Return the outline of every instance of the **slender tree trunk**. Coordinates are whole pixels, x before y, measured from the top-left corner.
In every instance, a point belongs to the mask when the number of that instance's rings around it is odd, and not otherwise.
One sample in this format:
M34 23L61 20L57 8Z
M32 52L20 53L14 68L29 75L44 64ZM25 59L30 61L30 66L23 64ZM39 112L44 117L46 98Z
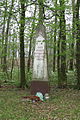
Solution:
M66 69L66 32L65 23L66 25L65 20L65 11L64 4L64 0L60 0L60 8L61 6L60 13L60 34L61 48L61 68L60 73L61 71L60 76L61 82L59 87L63 88L67 86L67 82ZM63 8L63 9L62 10L62 8Z
M60 42L61 44L60 39L61 31L59 29L59 36L57 44L57 66L58 78L58 87L62 86L61 85L61 76L60 78L61 71L60 73L61 67L61 61L60 52L61 54L60 50L61 52L60 45L61 47ZM60 25L61 27L61 23L60 21Z
M4 46L4 38L5 26L5 15L4 18L4 22L2 32L2 52L1 63L3 66L3 58L4 54L3 50Z
M57 30L56 25L57 27L57 10L56 10L55 11L55 24L54 37L54 43L53 56L53 73L55 71L56 63L56 42ZM55 2L55 10L56 8L57 6L57 0Z
M47 54L47 58L48 72L48 76L51 76L51 71L53 71L53 65L52 67L53 59L54 55L53 54L54 50L53 52L54 47L53 49L54 46L54 42L53 38L54 40L53 35L53 29L50 29L50 35L48 36L49 38L49 43L46 43L46 48Z
M2 51L1 64L3 65L2 67L3 69L4 67L3 68L4 65L2 64L5 64L3 62L4 50L4 42L5 34L5 30L6 18L7 6L7 0L5 1L5 5L4 18L3 22L2 35ZM4 69L3 70L4 72Z
M70 65L69 69L72 70L73 70L74 66L74 43L72 43L70 47L71 52Z
M77 0L76 11L76 64L77 78L77 88L80 89L80 20L79 15L80 1L78 0Z
M12 40L13 44L12 53L11 66L10 77L12 80L12 74L14 66L14 54L15 56L14 47L14 36ZM12 33L15 33L15 31L13 29L14 32Z
M71 55L70 64L70 68L68 69L73 70L74 68L74 49L75 37L75 31L76 33L75 26L75 0L72 0L72 7L73 15L72 28L72 42L70 47L71 51Z
M30 39L29 50L28 61L27 65L28 73L30 71L30 67L31 59L31 54L32 42L34 32L35 26L35 19L34 20L33 18L32 27L31 34L30 35ZM35 4L34 17L35 18L36 11L36 6Z
M24 33L25 27L24 29L25 25L25 0L20 0L21 6L21 10L20 23L20 86L21 88L25 88L26 84L25 73L25 59L24 46Z
M8 73L7 72L7 49L8 39L9 27L11 18L12 12L14 1L15 0L12 0L11 6L9 11L9 15L8 18L6 31L5 35L5 39L4 50L4 55L5 53L4 58L4 72Z
M39 24L42 25L44 21L44 11L43 0L38 0L39 6Z

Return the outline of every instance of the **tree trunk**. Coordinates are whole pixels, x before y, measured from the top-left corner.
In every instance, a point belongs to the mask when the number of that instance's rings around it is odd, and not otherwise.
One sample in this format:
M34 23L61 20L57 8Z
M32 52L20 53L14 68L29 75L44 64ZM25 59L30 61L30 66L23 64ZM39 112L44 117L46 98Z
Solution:
M12 0L11 6L9 12L8 18L6 31L5 35L5 39L4 50L4 72L8 73L7 72L7 49L8 39L9 27L11 18L12 12L14 1L15 0Z
M56 41L57 31L57 27L56 29L57 25L57 11L56 9L55 11L55 24L54 37L54 43L53 56L53 72L55 72L56 62ZM55 10L56 8L57 6L57 0L55 2Z
M80 22L79 13L80 1L78 0L77 0L76 11L76 64L77 78L77 88L80 89Z
M60 73L61 71L60 76L61 82L59 87L63 88L67 86L67 82L66 69L66 35L65 22L65 11L64 4L64 0L60 0L60 8L61 6L60 13L60 34L61 48L61 68ZM63 9L62 10L62 8L63 8Z
M25 27L24 29L25 25L25 0L20 0L21 6L21 10L20 23L20 86L21 88L25 88L26 84L25 73L25 59L24 46L24 33Z
M28 60L27 67L28 73L30 71L30 67L31 59L31 53L32 43L33 35L35 27L35 19L33 19L32 26L31 35L30 33L30 38L29 51ZM36 7L35 5L34 18L35 18L36 11Z
M14 42L14 36L12 40L13 44L12 53L11 66L10 77L12 80L12 76L14 65L14 54L15 56L14 47L15 49ZM14 29L13 32L14 33L15 33Z
M4 64L3 60L4 56L3 58L4 54L4 44L5 32L6 19L7 7L7 0L5 1L5 5L4 18L3 22L2 35L2 53L1 62L3 70L4 72Z
M71 55L70 64L70 68L68 69L73 70L74 68L74 49L75 37L75 31L76 33L75 26L75 0L72 0L72 7L73 15L72 28L72 42L70 47L71 51Z
M59 36L57 44L57 66L58 78L58 87L62 86L61 85L61 79L60 75L61 73L60 74L61 64L61 58L60 54L61 52L60 45L61 47L60 43L61 43L60 39L61 31L59 29ZM60 21L60 25L61 27L61 23Z

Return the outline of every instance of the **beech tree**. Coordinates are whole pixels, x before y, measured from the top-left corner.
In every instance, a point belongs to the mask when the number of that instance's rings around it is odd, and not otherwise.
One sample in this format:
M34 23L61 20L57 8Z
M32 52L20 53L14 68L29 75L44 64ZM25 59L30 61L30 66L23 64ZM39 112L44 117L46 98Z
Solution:
M80 6L80 1L78 0L77 0L76 7L76 64L77 78L77 88L80 89L80 18L79 14L80 8L79 10Z
M14 0L12 0L11 3L11 4L8 16L7 26L5 35L5 39L4 50L4 55L5 53L4 58L4 71L7 72L7 49L8 39L9 27L12 13L13 6L14 4Z
M57 5L57 0L55 0L55 24L54 37L54 43L53 56L53 73L55 71L56 65L56 44L57 32L57 7L56 9Z
M25 57L24 44L24 37L25 23L25 0L20 0L21 7L20 16L20 87L23 88L24 88L26 84L25 73Z
M63 0L58 1L60 2L60 31L59 35L60 33L59 37L61 38L59 38L61 42L61 60L60 73L60 78L58 83L58 87L62 87L60 88L66 87L67 83L66 69L66 25L65 21L66 23L65 18L65 8L64 4L65 6L65 1Z
M35 25L35 20L36 10L36 6L35 4L34 17L33 15L34 18L32 22L31 28L32 27L30 35L30 39L29 42L30 40L29 49L28 60L27 65L27 69L29 73L30 70L31 58L32 45L32 40L34 36L32 35L34 35Z
M75 0L72 0L72 12L73 16L72 23L72 41L70 47L71 53L70 64L70 68L68 69L73 70L74 68L74 50L75 38L75 31L76 33L75 26L75 16L76 18L75 13L76 13L75 6L76 8L75 4Z
M2 34L2 52L1 63L4 67L3 63L4 65L3 61L4 49L4 44L5 34L5 30L6 20L7 8L7 0L5 2L4 13L3 18L4 16L3 21ZM4 68L3 66L3 70L4 72Z

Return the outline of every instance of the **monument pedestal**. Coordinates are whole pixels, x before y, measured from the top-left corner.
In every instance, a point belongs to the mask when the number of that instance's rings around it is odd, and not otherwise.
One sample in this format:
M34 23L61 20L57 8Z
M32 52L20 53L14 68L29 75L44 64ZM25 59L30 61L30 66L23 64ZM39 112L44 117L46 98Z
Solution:
M50 86L48 81L31 81L31 94L34 95L38 92L41 92L44 96L45 93L49 93L50 89Z

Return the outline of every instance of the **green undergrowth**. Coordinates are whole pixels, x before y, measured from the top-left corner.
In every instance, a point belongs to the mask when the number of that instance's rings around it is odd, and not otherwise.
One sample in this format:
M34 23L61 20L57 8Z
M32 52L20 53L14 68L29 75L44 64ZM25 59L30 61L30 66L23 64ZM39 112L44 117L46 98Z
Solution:
M57 89L51 88L50 96L49 100L47 100L41 103L34 103L26 101L23 97L24 96L30 95L30 91L28 90L24 90L16 88L12 89L13 88L3 87L5 88L0 88L0 120L80 120L80 91L75 90L71 89Z
M69 71L66 73L67 77L67 85L74 86L77 84L76 76L76 72L74 71ZM58 85L58 73L56 72L52 72L49 77L49 78L51 85Z
M5 73L0 71L0 84L3 85L5 80L6 82L7 80L7 84L9 84L19 86L20 84L20 72L19 68L14 67L16 68L13 69L12 78L11 80L10 76L11 76L8 70L8 74ZM76 72L74 71L69 71L65 74L67 74L67 84L73 86L77 84L76 76ZM58 85L58 73L56 72L51 72L49 76L49 81L51 85L56 86ZM32 70L30 70L27 74L27 70L26 69L26 74L25 75L26 79L26 83L29 87L30 85L30 83L32 79Z

